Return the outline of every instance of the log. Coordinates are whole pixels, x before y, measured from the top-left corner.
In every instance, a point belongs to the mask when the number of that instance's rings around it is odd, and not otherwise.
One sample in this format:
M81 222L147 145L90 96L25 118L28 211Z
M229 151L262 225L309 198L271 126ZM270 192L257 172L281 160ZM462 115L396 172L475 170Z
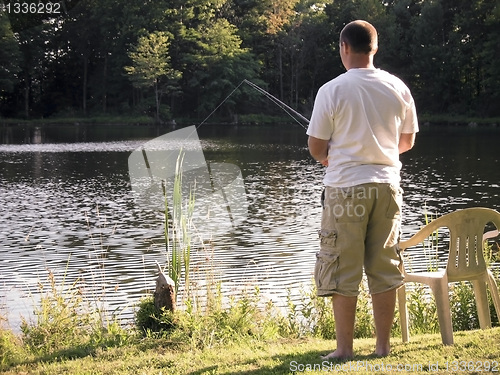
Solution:
M156 288L154 294L154 302L155 308L159 310L159 311L163 308L170 311L174 312L176 308L176 303L175 282L167 275L165 275L160 265L157 263L159 274L156 280Z

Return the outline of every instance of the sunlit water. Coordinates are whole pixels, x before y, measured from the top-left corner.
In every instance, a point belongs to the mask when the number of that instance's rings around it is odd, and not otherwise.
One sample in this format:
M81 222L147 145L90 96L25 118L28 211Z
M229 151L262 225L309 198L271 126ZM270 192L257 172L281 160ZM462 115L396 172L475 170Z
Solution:
M18 327L21 317L33 318L33 306L50 286L46 278L49 271L55 275L58 285L70 289L74 282L89 300L125 320L132 319L134 306L154 289L157 272L156 262L164 265L167 259L163 237L162 214L138 207L131 193L127 161L130 153L145 142L170 130L136 127L120 131L105 129L95 130L71 126L67 128L1 129L4 144L0 145L0 255L0 306L8 315L11 326ZM310 289L315 258L321 209L319 201L323 168L311 160L307 152L305 130L297 126L258 128L254 127L222 128L203 126L199 131L206 160L233 163L242 170L250 214L241 225L224 235L205 242L192 253L192 284L201 295L205 294L207 281L221 280L224 295L239 294L243 289L252 292L257 285L264 299L285 305L288 292L296 299L302 287ZM403 237L408 237L424 224L424 207L431 215L439 215L461 208L476 206L499 208L500 156L497 146L500 133L495 129L449 129L442 131L421 131L415 149L403 156L402 184L405 194Z

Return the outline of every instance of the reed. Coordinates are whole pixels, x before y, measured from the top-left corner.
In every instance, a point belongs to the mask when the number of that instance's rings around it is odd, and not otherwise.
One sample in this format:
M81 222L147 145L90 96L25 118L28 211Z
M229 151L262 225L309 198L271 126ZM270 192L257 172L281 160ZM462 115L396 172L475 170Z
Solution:
M186 202L183 196L183 173L182 171L185 153L181 148L177 159L173 186L172 197L168 195L165 181L163 186L164 202L164 232L165 244L167 255L167 265L169 277L174 281L176 294L178 293L183 274L185 296L190 297L190 269L192 242L192 233L194 229L192 224L192 220L195 202L194 187L190 187L188 196ZM169 206L169 200L173 202Z
M423 243L424 253L427 260L428 260L427 271L432 272L437 271L439 266L439 259L438 255L439 245L439 229L436 229L429 237L425 239ZM432 214L428 212L427 207L425 202L424 205L424 214L425 226L435 219Z

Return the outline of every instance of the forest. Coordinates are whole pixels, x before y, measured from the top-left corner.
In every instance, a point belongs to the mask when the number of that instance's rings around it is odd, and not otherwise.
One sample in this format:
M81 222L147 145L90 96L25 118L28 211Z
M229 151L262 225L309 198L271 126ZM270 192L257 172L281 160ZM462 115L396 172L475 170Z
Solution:
M338 52L339 34L344 25L355 19L366 19L378 29L379 50L375 58L375 65L400 77L412 90L420 114L444 114L491 118L500 116L500 4L497 0L145 0L64 0L60 1L30 0L0 0L0 118L32 119L100 117L105 115L134 116L145 115L160 122L176 120L200 121L224 101L216 115L222 121L233 121L243 116L276 114L276 106L247 84L239 86L244 78L258 85L305 116L310 115L316 92L322 84L344 72Z

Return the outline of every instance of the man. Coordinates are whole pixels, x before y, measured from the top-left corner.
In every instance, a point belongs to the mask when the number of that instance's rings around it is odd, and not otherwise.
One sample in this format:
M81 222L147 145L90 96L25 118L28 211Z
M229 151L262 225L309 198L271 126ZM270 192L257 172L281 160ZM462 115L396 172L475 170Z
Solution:
M309 127L307 131L309 151L313 157L327 168L324 179L323 209L320 236L320 246L315 267L315 278L318 296L331 296L336 326L337 349L323 358L353 358L353 337L357 297L364 267L372 297L376 336L375 354L379 356L389 355L390 349L390 333L393 321L397 288L403 284L403 278L398 267L401 261L397 247L401 217L402 192L399 186L401 165L398 155L413 147L418 125L414 101L408 88L401 80L390 74L374 67L373 58L378 48L378 39L376 29L366 21L357 20L346 25L340 34L340 57L347 72L328 82L320 88L317 94Z

